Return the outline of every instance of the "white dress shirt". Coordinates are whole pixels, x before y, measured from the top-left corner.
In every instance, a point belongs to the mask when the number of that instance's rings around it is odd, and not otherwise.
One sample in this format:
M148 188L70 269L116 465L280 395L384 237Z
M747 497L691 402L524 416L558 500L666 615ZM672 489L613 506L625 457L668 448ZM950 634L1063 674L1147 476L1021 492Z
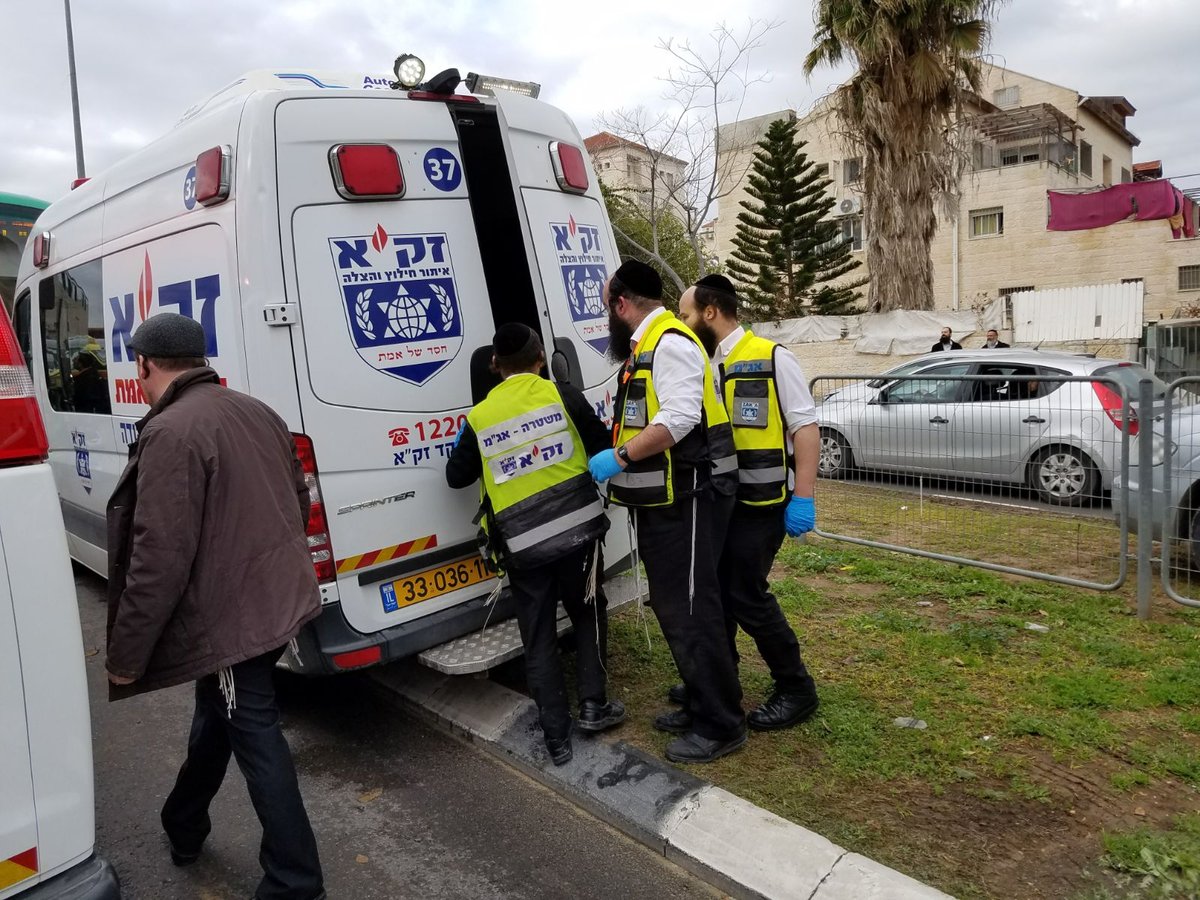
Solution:
M704 360L700 349L693 341L681 334L669 332L661 337L654 351L653 376L654 389L660 404L659 410L650 423L664 426L678 444L702 419L703 397ZM668 311L661 307L646 315L631 337L631 349L635 348L652 323Z
M802 427L818 421L815 404L803 372L795 355L785 347L780 346L781 352L775 353L775 381L789 437ZM729 354L746 333L744 327L738 326L719 344L712 360L714 379L720 378L719 369ZM721 395L719 382L717 394Z

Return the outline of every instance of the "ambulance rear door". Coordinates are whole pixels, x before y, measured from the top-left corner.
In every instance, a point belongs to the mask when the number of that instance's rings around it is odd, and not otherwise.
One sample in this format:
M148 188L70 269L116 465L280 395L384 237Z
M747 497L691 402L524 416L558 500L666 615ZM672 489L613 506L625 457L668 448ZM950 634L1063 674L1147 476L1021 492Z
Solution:
M298 325L291 325L304 431L312 441L337 572L337 591L347 623L360 632L372 633L437 612L491 591L496 582L479 560L473 521L479 506L478 488L451 490L445 482L445 464L472 402L472 358L487 353L495 328L454 125L445 103L410 100L403 93L288 95L275 109L276 148L285 286L288 302L299 304ZM347 188L377 159L379 144L390 148L400 160L404 196L377 200L349 199Z

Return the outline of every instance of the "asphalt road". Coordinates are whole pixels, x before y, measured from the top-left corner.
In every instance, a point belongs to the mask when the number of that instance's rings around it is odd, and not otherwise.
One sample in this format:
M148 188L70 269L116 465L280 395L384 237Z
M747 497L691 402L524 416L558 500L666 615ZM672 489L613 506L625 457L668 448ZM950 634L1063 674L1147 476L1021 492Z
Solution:
M286 733L296 759L305 801L317 835L330 900L391 900L395 898L655 898L721 897L705 884L480 751L404 716L374 696L364 679L351 676L305 681L280 673L280 694ZM251 897L260 875L257 857L260 830L237 768L233 765L212 810L214 829L199 863L183 870L172 867L157 815L183 757L192 707L191 687L185 686L109 705L104 678L104 581L78 569L76 576L91 696L96 777L98 849L119 871L126 900L220 900Z

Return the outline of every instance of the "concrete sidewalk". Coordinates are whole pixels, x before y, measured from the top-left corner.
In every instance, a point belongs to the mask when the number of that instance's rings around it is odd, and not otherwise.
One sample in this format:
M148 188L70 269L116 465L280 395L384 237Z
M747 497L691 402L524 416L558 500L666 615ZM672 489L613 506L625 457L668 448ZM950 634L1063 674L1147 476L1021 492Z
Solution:
M383 694L414 713L471 740L612 825L733 896L787 900L945 900L948 895L860 855L852 853L811 832L622 742L575 734L573 761L562 767L553 766L546 753L533 702L517 692L483 679L443 675L415 663L383 667L371 676Z

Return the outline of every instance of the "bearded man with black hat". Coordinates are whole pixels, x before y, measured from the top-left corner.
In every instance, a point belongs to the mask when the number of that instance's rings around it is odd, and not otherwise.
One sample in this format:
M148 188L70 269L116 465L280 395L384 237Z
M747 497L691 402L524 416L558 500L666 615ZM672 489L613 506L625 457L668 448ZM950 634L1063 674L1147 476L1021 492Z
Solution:
M572 758L571 721L565 680L558 654L557 605L561 600L576 634L580 731L594 733L619 725L626 713L621 702L606 697L607 608L599 589L599 540L608 529L607 515L587 468L588 456L609 445L607 430L586 398L570 384L552 384L540 376L546 360L539 336L526 325L514 323L502 326L493 338L493 367L504 380L469 412L446 467L448 485L464 488L479 480L486 530L497 559L507 573L525 653L527 681L538 710L547 748L554 765L563 765Z
M185 761L160 813L173 863L183 867L198 860L211 827L208 808L222 784L231 755L238 763L263 830L259 859L265 871L254 896L260 900L320 900L326 896L316 842L303 804L290 751L282 731L272 679L276 663L304 623L320 614L320 595L305 534L311 496L288 429L283 420L259 400L224 387L206 361L206 337L201 324L172 312L149 317L131 336L139 381L150 410L138 424L138 437L108 505L109 554L107 668L111 700L195 680L195 709Z
M613 448L593 456L588 466L598 483L608 482L609 499L630 509L635 525L639 553L648 574L650 602L687 689L686 707L656 717L655 728L680 735L666 747L666 758L676 762L710 762L739 748L747 740L741 690L725 631L716 567L731 498L736 489L736 460L727 413L716 396L708 360L696 336L663 305L660 275L647 265L633 260L625 262L605 284L604 301L609 312L610 358L624 363L616 406Z
M754 640L775 681L775 689L768 699L748 715L748 725L758 731L790 727L809 718L819 706L815 685L802 660L796 636L769 589L769 572L786 533L797 537L815 528L814 488L821 445L815 405L797 358L783 346L755 335L738 323L738 297L731 281L715 273L700 280L680 297L680 314L708 351L717 376L718 388L730 418L738 459L739 485L718 568L731 652L737 661L735 637L739 626ZM682 684L670 692L676 702L687 702Z

